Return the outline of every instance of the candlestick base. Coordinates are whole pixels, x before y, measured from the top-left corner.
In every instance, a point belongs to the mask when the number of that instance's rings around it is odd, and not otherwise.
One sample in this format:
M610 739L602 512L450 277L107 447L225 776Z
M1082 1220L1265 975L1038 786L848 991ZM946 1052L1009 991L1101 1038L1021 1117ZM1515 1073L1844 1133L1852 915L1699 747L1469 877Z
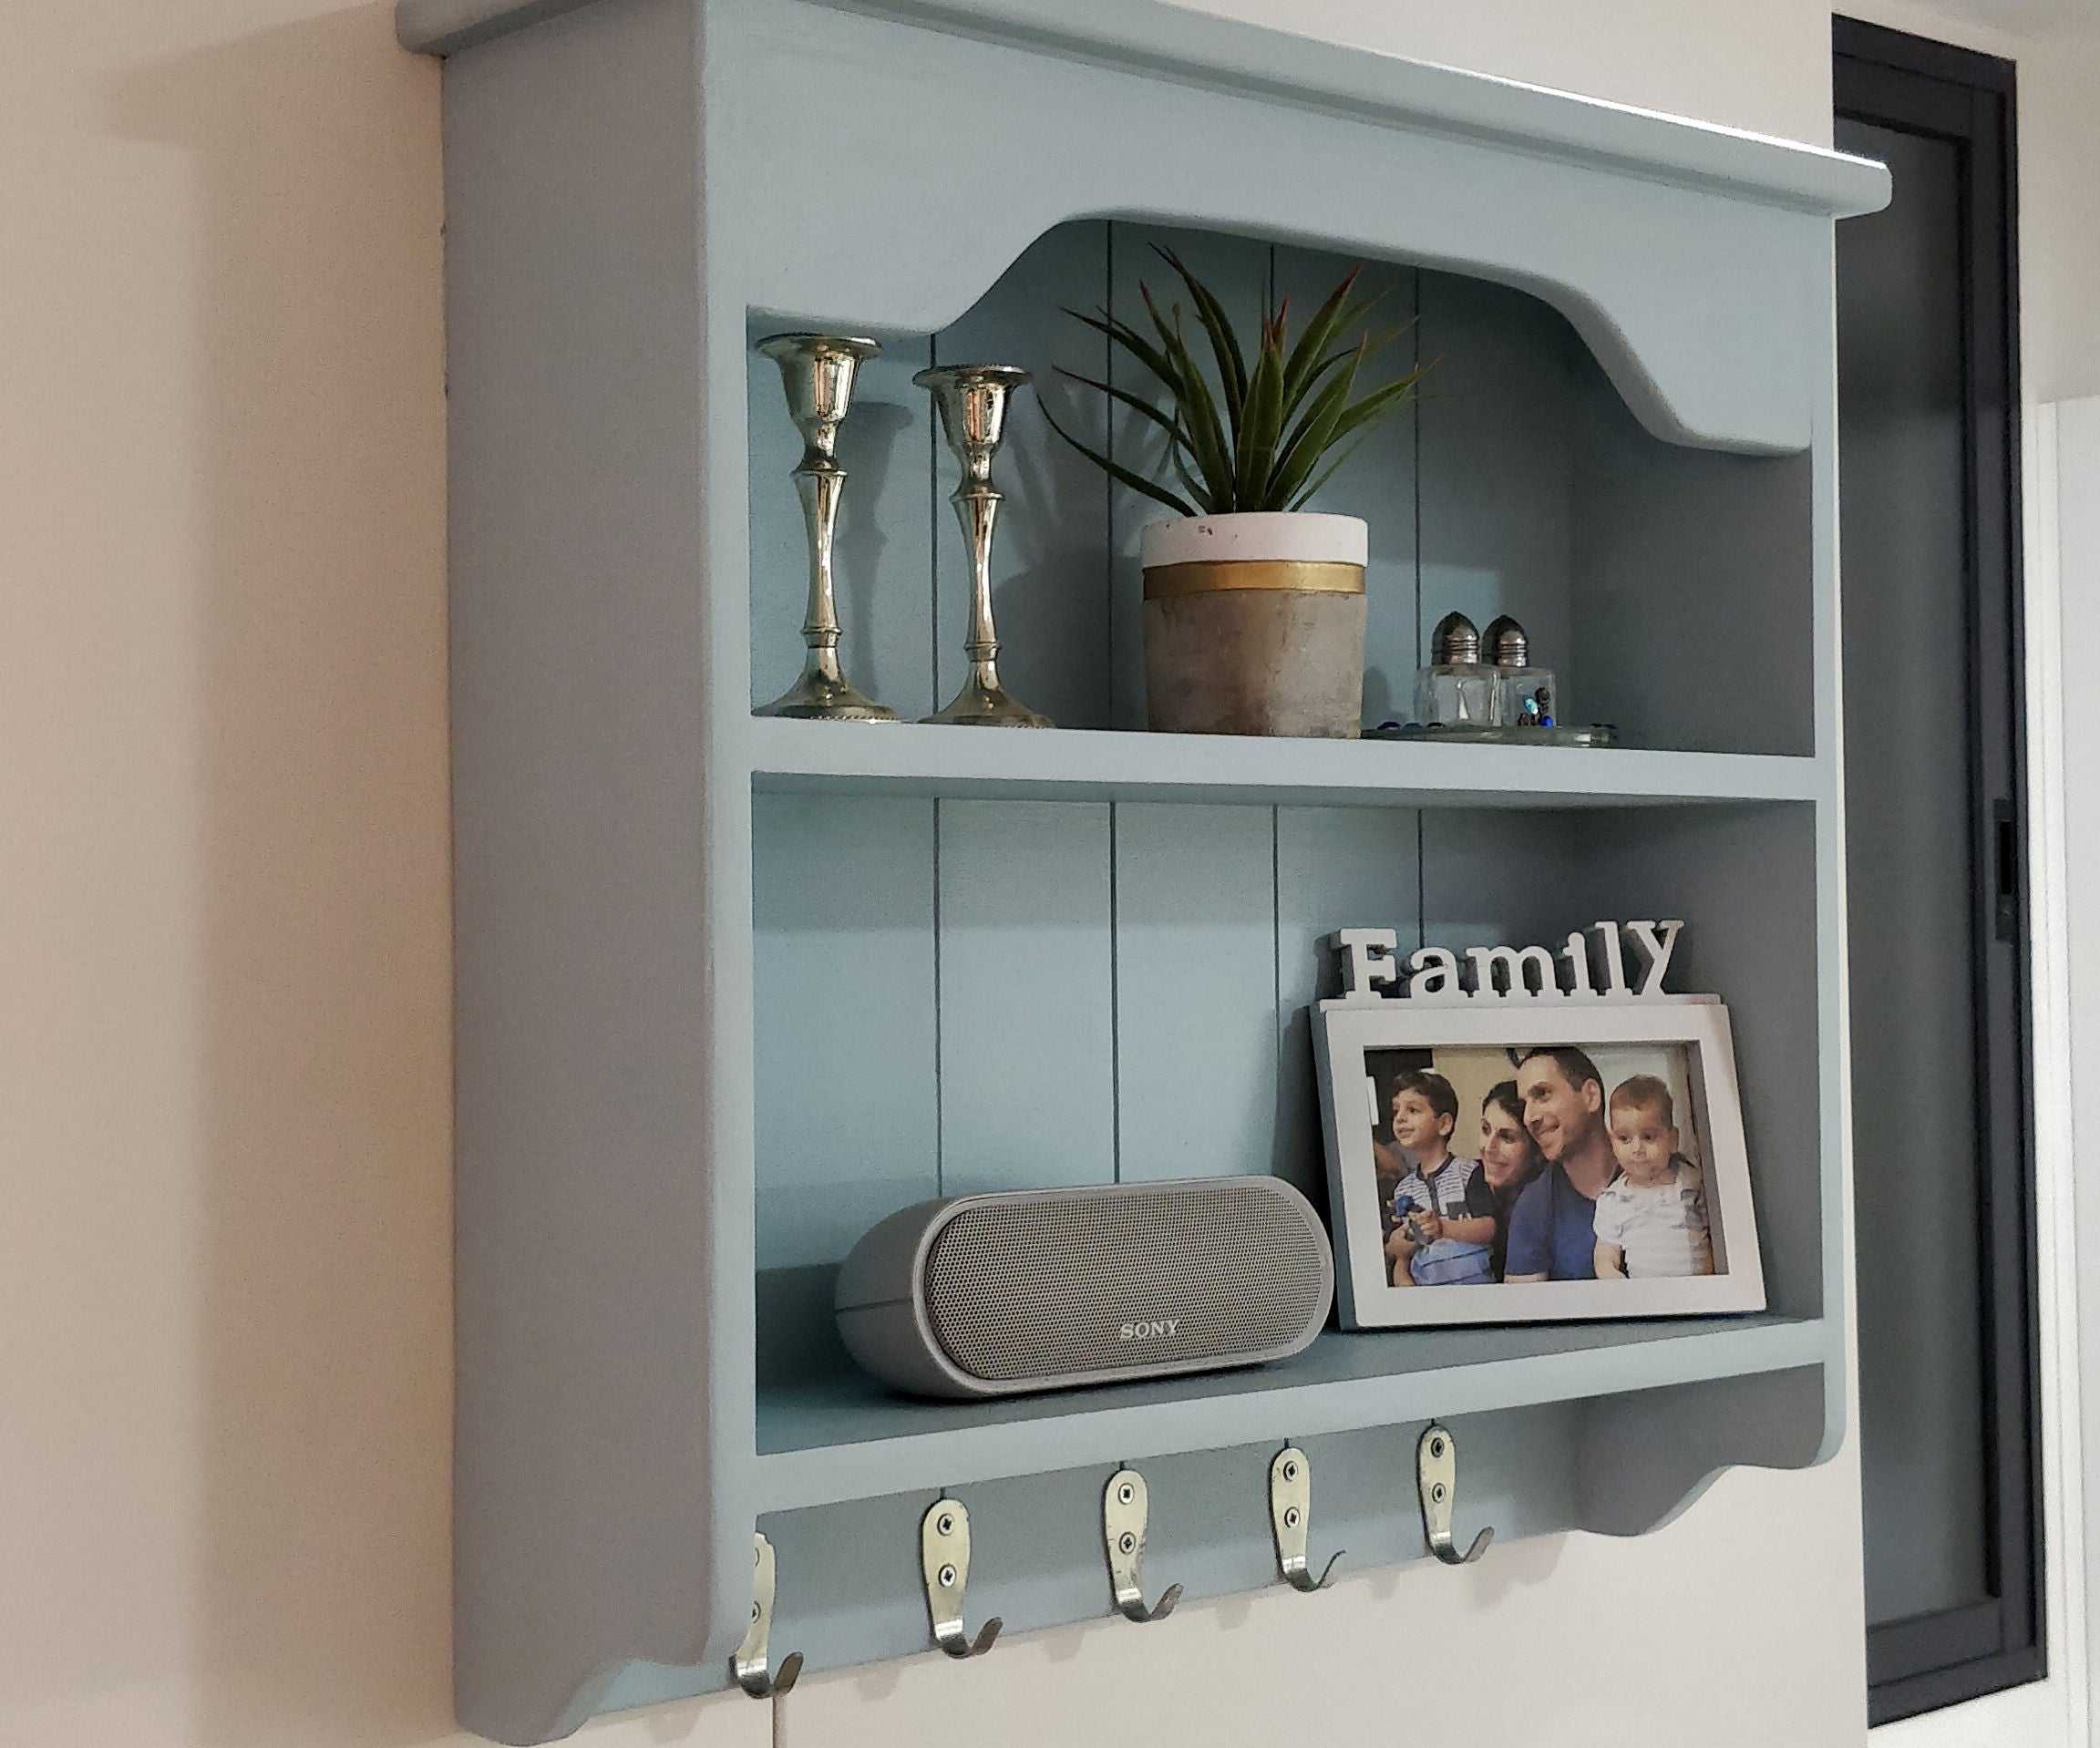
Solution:
M786 694L755 712L757 715L838 721L893 722L900 720L895 712L871 699L842 679L833 680L818 673L805 673Z
M973 673L947 707L923 721L933 724L993 727L1054 728L1052 720L1015 701L997 682L988 684Z

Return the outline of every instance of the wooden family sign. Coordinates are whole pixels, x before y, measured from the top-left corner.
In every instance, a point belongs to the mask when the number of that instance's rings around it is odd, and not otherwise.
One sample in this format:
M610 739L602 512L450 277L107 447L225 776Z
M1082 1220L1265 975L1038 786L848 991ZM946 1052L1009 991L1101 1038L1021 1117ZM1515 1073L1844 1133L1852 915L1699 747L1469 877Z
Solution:
M1421 1003L1466 1003L1487 1000L1532 1002L1572 1000L1621 1002L1663 998L1662 980L1684 925L1682 920L1598 921L1586 930L1571 932L1557 951L1541 945L1476 947L1458 951L1426 945L1400 959L1397 931L1391 929L1347 928L1325 938L1325 944L1336 953L1342 977L1341 1005L1364 1005L1401 996ZM1633 960L1629 979L1628 948Z

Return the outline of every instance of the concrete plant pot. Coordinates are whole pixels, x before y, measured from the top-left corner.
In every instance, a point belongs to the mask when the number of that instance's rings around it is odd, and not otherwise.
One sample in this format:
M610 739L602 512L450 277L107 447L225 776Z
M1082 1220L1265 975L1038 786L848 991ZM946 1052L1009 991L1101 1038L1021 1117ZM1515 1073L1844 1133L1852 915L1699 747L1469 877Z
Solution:
M1354 739L1360 734L1366 609L1364 587L1368 528L1360 518L1310 512L1249 512L1183 519L1144 526L1139 541L1144 584L1143 621L1149 727L1163 732Z

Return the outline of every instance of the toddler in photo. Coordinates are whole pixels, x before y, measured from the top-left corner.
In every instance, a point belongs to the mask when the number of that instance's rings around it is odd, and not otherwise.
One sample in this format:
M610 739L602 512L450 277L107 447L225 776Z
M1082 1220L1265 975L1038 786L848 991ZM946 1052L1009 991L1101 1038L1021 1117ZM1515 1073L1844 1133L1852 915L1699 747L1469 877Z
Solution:
M1679 1154L1673 1098L1667 1085L1656 1076L1638 1074L1623 1082L1609 1095L1608 1130L1619 1174L1599 1195L1594 1208L1595 1273L1599 1279L1680 1277L1713 1274L1714 1267L1703 1177L1698 1168Z
M1406 1073L1395 1084L1390 1111L1394 1143L1415 1162L1395 1188L1393 1201L1395 1228L1386 1247L1394 1286L1493 1283L1490 1247L1495 1234L1493 1192L1477 1160L1455 1157L1449 1148L1460 1109L1457 1093L1444 1075L1427 1070Z

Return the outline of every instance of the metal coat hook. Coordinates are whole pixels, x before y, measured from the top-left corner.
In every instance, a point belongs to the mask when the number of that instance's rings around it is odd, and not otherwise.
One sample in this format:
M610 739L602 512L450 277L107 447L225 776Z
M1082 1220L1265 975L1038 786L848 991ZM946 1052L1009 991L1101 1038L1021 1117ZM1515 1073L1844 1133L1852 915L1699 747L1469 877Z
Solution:
M805 1661L800 1651L790 1652L781 1662L777 1677L768 1669L768 1640L776 1591L776 1561L773 1548L764 1534L754 1534L755 1570L750 1623L741 1646L729 1661L732 1677L747 1695L763 1700L793 1689Z
M1001 1618L988 1619L973 1644L962 1624L962 1613L971 1552L969 1516L962 1502L944 1496L929 1507L921 1525L922 1573L932 1635L939 1648L952 1658L962 1659L983 1654L990 1649L1004 1627Z
M1458 1553L1453 1541L1452 1517L1456 1481L1456 1446L1451 1434L1440 1424L1433 1423L1422 1434L1417 1449L1418 1490L1426 1537L1432 1554L1447 1565L1457 1566L1477 1560L1493 1539L1493 1528L1483 1528L1465 1553Z
M1170 1586L1155 1607L1148 1609L1143 1599L1140 1573L1146 1540L1148 1500L1146 1484L1140 1473L1126 1467L1111 1476L1105 1490L1103 1511L1105 1550L1117 1607L1126 1618L1139 1623L1164 1619L1172 1611L1183 1593L1180 1584Z
M1271 1517L1280 1568L1283 1578L1301 1592L1311 1593L1325 1588L1343 1552L1337 1551L1316 1579L1310 1573L1307 1549L1311 1494L1310 1463L1305 1454L1295 1446L1286 1446L1271 1462L1269 1490Z

